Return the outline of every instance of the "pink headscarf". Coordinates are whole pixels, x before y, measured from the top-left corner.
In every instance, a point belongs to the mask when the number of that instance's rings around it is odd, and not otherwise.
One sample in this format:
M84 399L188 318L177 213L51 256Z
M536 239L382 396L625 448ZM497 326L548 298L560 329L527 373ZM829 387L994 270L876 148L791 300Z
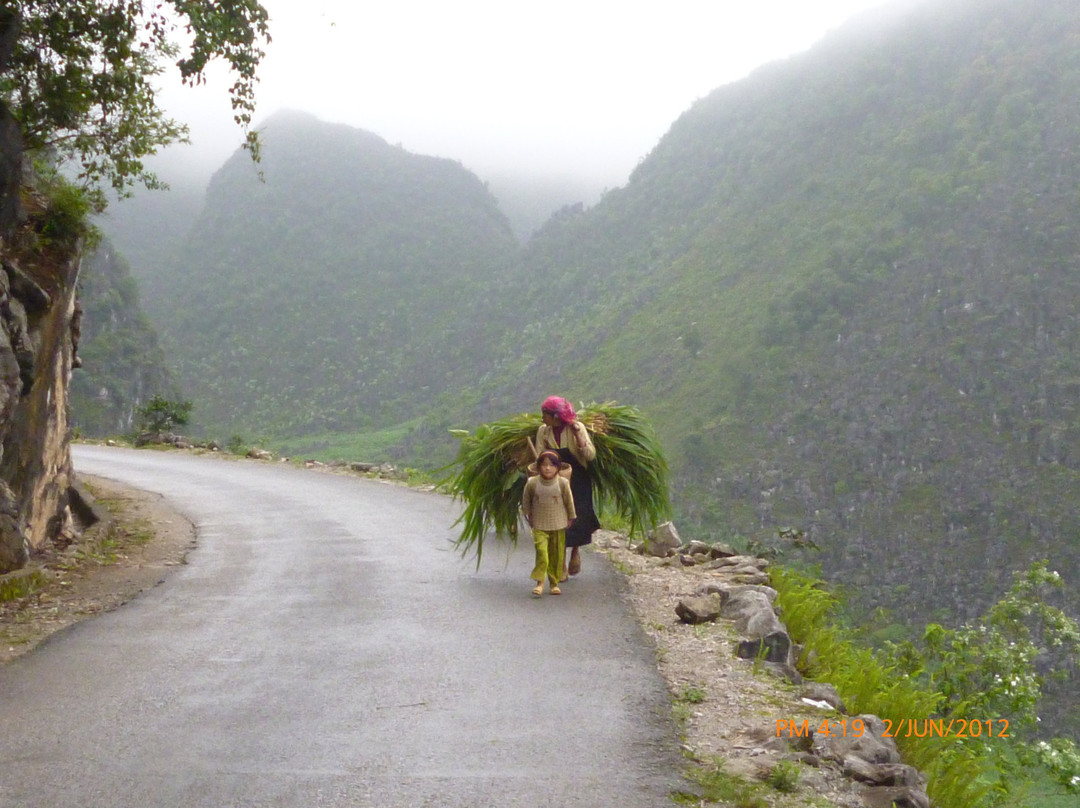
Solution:
M560 419L564 423L571 423L575 421L577 416L571 403L565 399L557 396L550 396L545 400L541 406L541 412L552 415Z

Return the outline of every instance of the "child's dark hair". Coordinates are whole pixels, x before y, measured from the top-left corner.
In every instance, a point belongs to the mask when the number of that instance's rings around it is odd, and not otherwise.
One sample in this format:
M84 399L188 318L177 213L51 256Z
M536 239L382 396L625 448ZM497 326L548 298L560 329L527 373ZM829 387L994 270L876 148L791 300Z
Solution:
M557 452L546 450L537 455L537 468L546 459L550 459L553 464L558 468L560 468L561 460Z

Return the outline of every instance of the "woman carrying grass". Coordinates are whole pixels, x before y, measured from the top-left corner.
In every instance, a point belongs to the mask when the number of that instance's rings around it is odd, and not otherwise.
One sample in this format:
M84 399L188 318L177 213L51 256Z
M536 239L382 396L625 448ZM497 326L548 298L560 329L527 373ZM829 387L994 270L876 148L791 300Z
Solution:
M574 562L575 548L589 542L599 525L594 502L602 503L612 517L626 520L629 535L643 536L649 528L670 517L668 471L661 447L650 424L636 408L612 402L589 404L577 415L566 400L554 398L546 400L542 418L533 413L522 413L479 426L473 434L463 430L451 430L461 441L454 472L444 480L449 490L465 504L457 523L462 529L456 545L463 555L475 554L479 568L486 536L517 543L523 491L530 465L535 463L539 451L554 450L574 470L570 478L577 518L567 537L573 566L566 573L580 570L580 554Z

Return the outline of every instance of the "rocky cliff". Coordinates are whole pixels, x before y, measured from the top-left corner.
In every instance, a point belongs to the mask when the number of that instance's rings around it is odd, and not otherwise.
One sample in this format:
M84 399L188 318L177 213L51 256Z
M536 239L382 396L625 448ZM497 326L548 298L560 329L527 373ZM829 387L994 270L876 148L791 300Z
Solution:
M29 553L57 534L69 519L68 488L72 473L68 442L67 385L75 359L78 328L76 289L82 243L81 238L59 238L49 227L55 224L55 212L47 201L28 191L17 127L8 110L0 105L0 338L0 514L0 574L24 565ZM0 72L11 54L8 28L0 19Z
M36 255L18 250L19 235L3 241L3 272L0 277L0 436L3 454L0 458L0 573L24 564L29 551L39 547L62 529L67 518L67 501L71 467L68 442L67 387L75 356L73 326L76 320L75 284L78 273L78 251Z

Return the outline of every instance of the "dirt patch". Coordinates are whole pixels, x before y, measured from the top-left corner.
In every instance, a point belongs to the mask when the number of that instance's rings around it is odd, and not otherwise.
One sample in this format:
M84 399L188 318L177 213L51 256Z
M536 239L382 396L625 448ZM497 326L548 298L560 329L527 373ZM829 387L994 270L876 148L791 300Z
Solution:
M33 556L26 568L15 576L12 585L30 590L20 597L0 604L0 665L27 652L53 633L76 622L117 607L163 581L171 568L184 563L185 556L195 543L196 532L192 523L168 506L160 495L127 487L106 479L81 474L79 479L111 517L109 524L100 524L78 536L68 536Z

